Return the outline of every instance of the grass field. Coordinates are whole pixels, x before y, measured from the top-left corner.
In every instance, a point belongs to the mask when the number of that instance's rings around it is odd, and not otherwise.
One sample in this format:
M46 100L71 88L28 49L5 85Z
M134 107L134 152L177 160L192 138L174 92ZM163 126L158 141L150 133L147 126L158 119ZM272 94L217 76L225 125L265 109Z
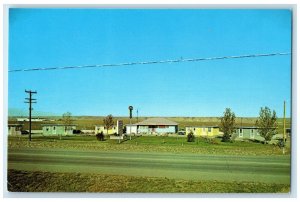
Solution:
M130 140L118 144L116 140L97 141L94 136L77 136L65 137L61 140L56 137L33 136L33 140L30 144L25 137L18 138L10 137L8 141L8 187L10 191L56 191L105 192L162 192L227 193L231 192L242 193L259 193L290 192L290 157L289 152L283 155L281 149L272 145L266 145L250 142L242 142L224 143L217 139L213 144L201 139L189 144L184 137L134 137Z
M58 136L49 136L45 137L41 136L33 136L33 141L29 143L26 136L21 137L10 137L8 141L8 148L38 148L45 149L43 148L62 149L94 151L123 151L146 152L154 152L152 151L160 152L183 153L213 154L218 155L233 155L237 156L244 155L252 155L256 156L263 155L282 155L282 150L277 146L252 142L242 142L238 141L231 143L222 143L220 138L215 138L213 142L209 142L202 138L196 138L196 142L187 142L185 136L179 137L151 136L136 137L136 136L132 137L132 140L123 141L120 145L117 140L97 141L95 136L75 136L63 137L60 141ZM288 138L286 150L286 154L290 154L290 142Z

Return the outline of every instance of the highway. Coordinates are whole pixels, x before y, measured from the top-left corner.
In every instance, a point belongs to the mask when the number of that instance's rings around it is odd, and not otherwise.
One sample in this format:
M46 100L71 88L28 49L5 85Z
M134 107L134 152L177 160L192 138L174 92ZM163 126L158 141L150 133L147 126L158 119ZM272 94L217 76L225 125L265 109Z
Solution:
M163 177L175 179L196 180L236 181L240 181L272 183L289 184L290 180L290 156L236 156L185 154L161 153L154 152L150 153L142 152L120 152L114 151L110 152L94 151L63 150L39 149L22 149L8 149L8 168L19 170L61 172L93 173L134 176Z

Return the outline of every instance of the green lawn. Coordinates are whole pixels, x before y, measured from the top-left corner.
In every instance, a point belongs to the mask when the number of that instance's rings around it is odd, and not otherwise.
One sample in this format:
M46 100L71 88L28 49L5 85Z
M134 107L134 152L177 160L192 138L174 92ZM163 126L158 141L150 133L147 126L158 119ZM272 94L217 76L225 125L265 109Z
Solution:
M266 145L254 142L242 142L238 141L231 143L222 143L220 138L215 138L213 142L209 142L202 138L196 138L195 142L187 142L186 137L175 137L153 136L132 137L132 140L127 140L118 145L118 140L110 140L107 138L104 142L97 141L95 136L76 136L62 137L62 140L59 140L59 137L52 137L34 136L33 134L32 142L29 143L26 137L16 138L18 137L9 137L8 142L9 148L21 148L25 147L38 148L62 148L86 150L97 151L97 150L108 151L129 151L150 152L155 151L160 152L183 153L215 154L244 155L281 155L282 151L278 146L270 145ZM286 150L286 154L290 154L289 139Z

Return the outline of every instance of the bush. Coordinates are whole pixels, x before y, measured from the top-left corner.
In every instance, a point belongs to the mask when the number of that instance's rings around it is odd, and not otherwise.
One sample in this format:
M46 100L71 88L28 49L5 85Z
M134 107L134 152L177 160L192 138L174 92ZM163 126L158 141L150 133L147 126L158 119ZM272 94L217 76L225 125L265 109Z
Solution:
M104 141L104 135L102 131L96 135L97 140L100 141Z
M187 136L187 142L194 142L195 141L195 137L193 133L194 132L190 132Z

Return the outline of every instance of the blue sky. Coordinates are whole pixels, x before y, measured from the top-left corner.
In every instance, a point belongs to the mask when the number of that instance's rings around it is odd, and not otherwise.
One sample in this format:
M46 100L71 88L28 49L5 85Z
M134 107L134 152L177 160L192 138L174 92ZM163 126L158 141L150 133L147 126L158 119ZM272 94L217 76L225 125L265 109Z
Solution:
M60 9L28 9L12 8L9 14L9 70L24 68L70 66L157 60L237 55L264 53L291 52L291 12L287 10L160 10ZM206 61L169 64L141 65L134 66L26 72L9 72L8 99L9 109L27 110L28 106L24 103L25 89L36 90L38 102L34 107L35 111L50 112L59 115L68 111L75 115L105 115L124 116L128 114L128 106L132 105L135 111L138 107L140 116L221 116L226 107L230 107L238 116L253 117L258 116L260 107L265 106L275 110L280 117L283 113L283 101L287 100L287 111L290 116L291 86L291 57L283 56Z

